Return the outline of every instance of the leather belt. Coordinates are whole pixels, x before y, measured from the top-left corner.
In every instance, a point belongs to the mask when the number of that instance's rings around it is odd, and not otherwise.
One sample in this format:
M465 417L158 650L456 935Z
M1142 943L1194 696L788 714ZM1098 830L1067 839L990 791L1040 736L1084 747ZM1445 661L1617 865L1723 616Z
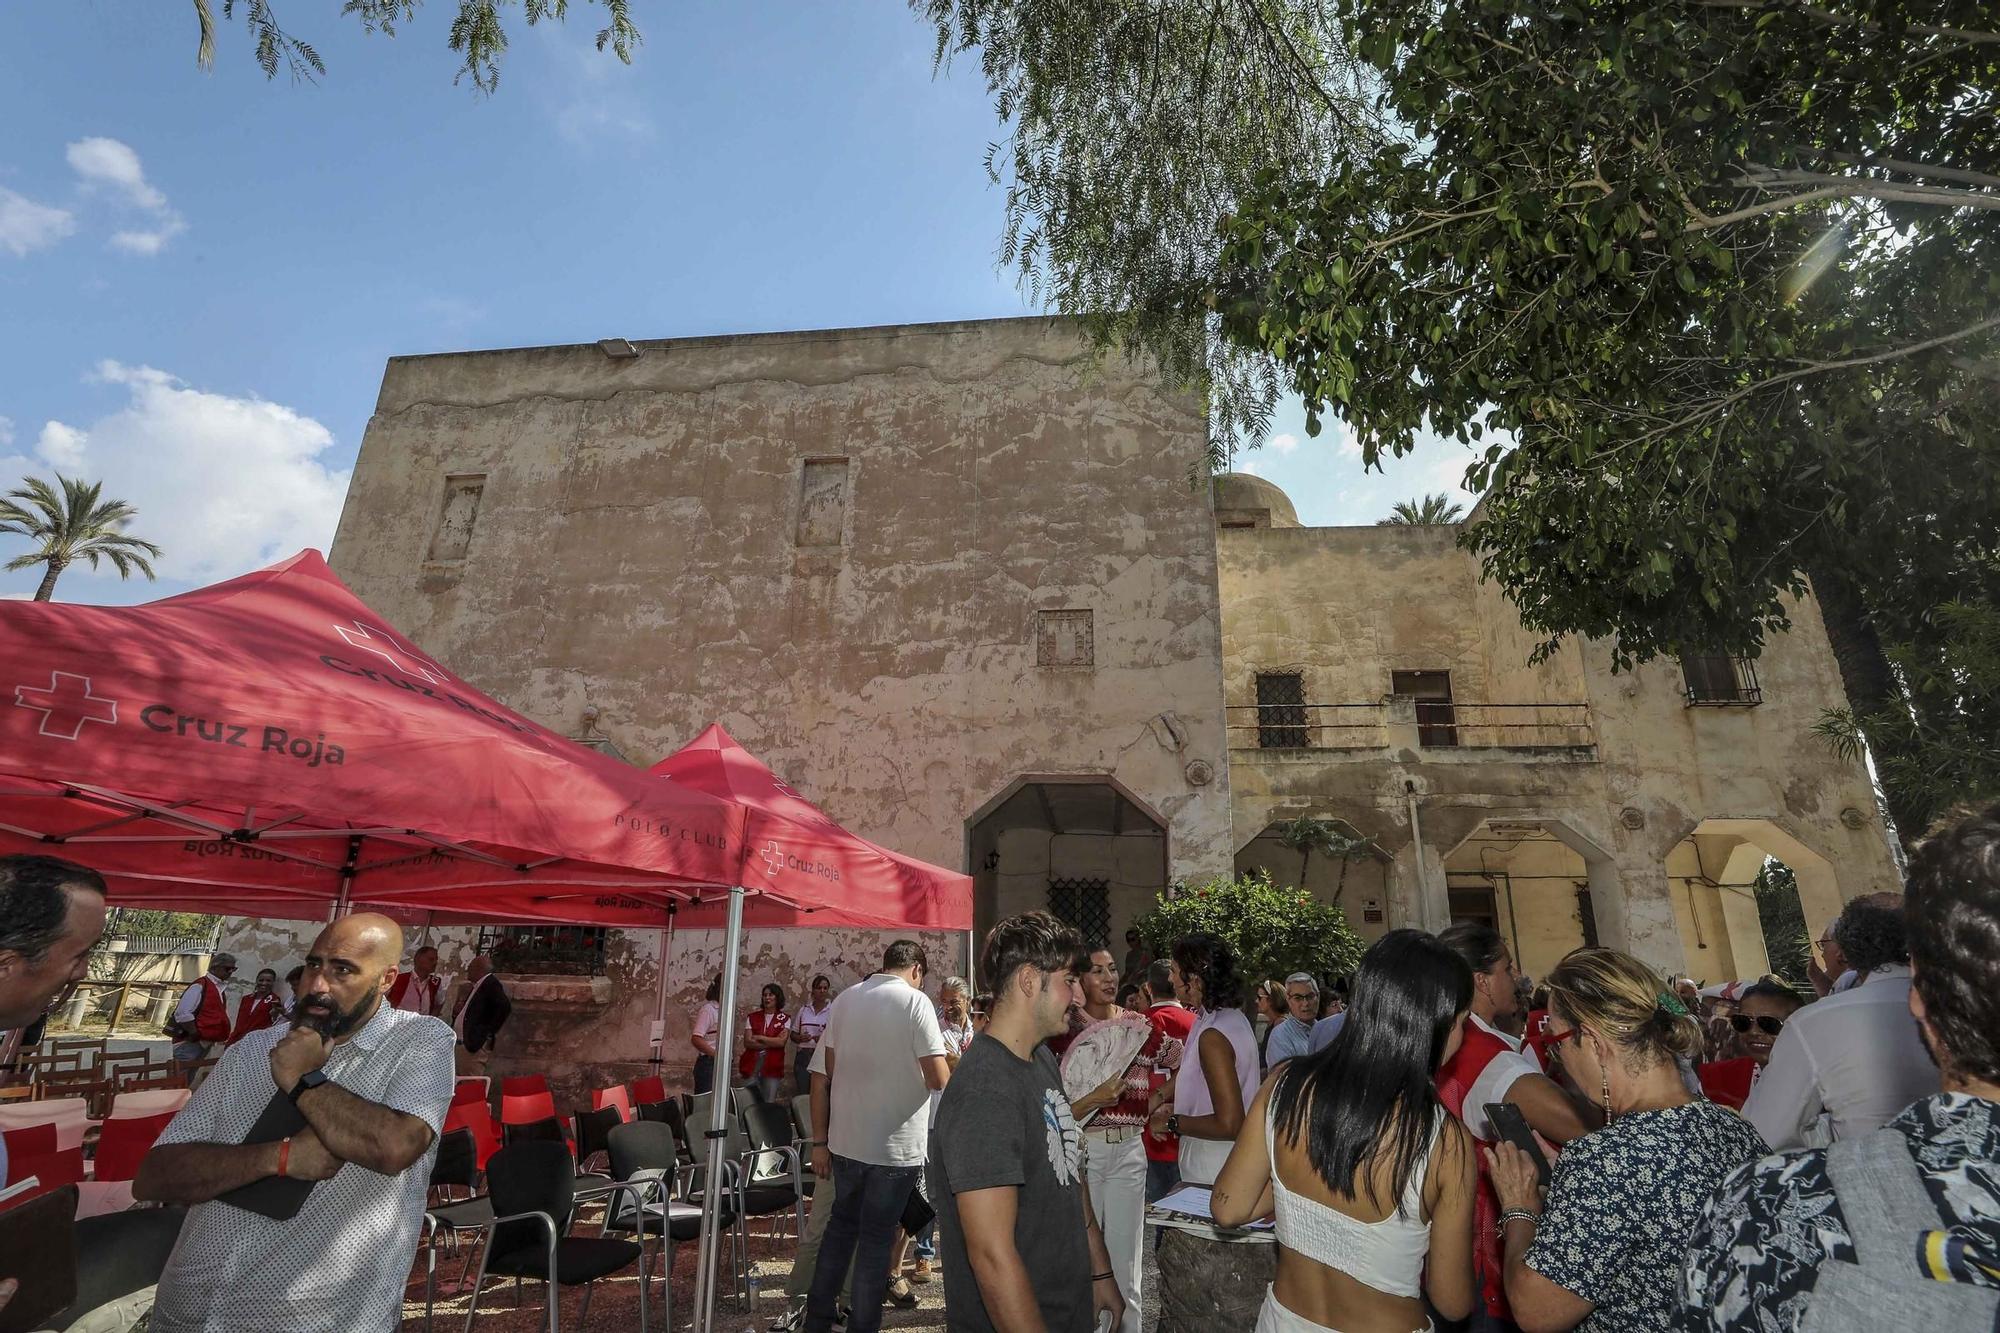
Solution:
M1143 1126L1133 1125L1118 1125L1099 1127L1086 1127L1084 1133L1109 1145L1117 1144L1139 1136L1143 1130Z

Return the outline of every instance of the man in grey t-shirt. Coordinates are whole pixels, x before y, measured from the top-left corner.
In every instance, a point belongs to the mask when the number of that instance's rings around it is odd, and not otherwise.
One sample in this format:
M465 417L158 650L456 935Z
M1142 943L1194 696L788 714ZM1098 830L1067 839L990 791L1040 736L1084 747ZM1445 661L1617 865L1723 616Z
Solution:
M975 1038L943 1093L931 1139L926 1183L938 1218L949 1330L973 1333L1040 1325L1053 1333L1087 1333L1107 1311L1115 1328L1125 1309L1105 1242L1089 1204L1083 1168L1083 1139L1064 1093L1055 1056L1041 1043L1067 1029L1067 1011L1080 1000L1075 977L1082 944L1076 932L1045 912L1031 912L1003 921L988 934L979 969L995 988L988 1030Z

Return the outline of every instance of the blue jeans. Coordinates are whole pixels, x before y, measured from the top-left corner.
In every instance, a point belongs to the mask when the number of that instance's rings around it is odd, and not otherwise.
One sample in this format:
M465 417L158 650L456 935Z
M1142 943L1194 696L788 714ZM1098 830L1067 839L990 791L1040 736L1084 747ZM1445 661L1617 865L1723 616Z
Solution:
M922 1168L918 1166L882 1166L833 1155L835 1196L807 1301L806 1333L831 1333L838 1297L851 1262L852 1311L847 1324L848 1333L878 1333L889 1276L888 1269L900 1219Z
M1180 1181L1180 1175L1177 1159L1157 1160L1149 1158L1147 1162L1147 1172L1145 1192L1145 1200L1150 1205L1177 1187Z

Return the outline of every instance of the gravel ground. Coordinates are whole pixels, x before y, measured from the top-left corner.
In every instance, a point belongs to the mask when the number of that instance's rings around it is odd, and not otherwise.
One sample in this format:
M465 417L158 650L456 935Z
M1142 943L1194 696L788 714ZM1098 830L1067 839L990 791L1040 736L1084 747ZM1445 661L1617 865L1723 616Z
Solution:
M788 1236L774 1243L757 1234L750 1242L763 1299L755 1312L747 1311L739 1300L728 1294L719 1302L715 1333L746 1333L767 1328L785 1309L783 1285L790 1271L793 1242ZM588 1324L578 1323L583 1289L565 1289L560 1298L561 1329L639 1333L637 1279L630 1273L601 1280L591 1300ZM522 1309L515 1309L512 1282L489 1278L474 1325L480 1333L532 1333L547 1327L542 1283L529 1282L522 1285ZM944 1304L941 1277L926 1284L912 1284L920 1304L913 1310L884 1309L884 1330L943 1330ZM673 1277L673 1329L691 1327L696 1246L678 1246ZM436 1312L436 1328L450 1332L464 1327L468 1302L464 1296L440 1296ZM405 1305L404 1333L421 1333L425 1326L421 1270ZM457 1277L461 1260L445 1252L438 1257L440 1286ZM665 1327L657 1281L649 1295L654 1330ZM1149 1292L1158 1285L1150 1245L1143 1282ZM1151 1328L1155 1315L1150 1307L1144 1325ZM587 1223L581 1228L587 1235L595 1232Z

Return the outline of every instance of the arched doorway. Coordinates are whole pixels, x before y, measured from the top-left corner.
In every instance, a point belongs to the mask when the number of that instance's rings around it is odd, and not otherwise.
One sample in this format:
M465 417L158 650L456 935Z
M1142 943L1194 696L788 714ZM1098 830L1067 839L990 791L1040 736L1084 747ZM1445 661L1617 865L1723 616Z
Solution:
M1168 847L1165 821L1113 778L1086 774L1019 777L967 821L968 869L974 879L975 940L999 920L1027 910L1048 910L1077 927L1088 941L1103 941L1122 955L1124 931L1153 904L1168 882Z
M1665 870L1688 975L1704 985L1758 977L1774 970L1774 958L1792 970L1802 966L1795 931L1809 939L1841 910L1842 899L1831 864L1770 819L1704 819L1668 853ZM1804 976L1787 976L1802 984Z
M1486 819L1443 859L1452 922L1473 921L1493 927L1507 940L1517 967L1529 977L1542 978L1572 949L1599 943L1598 917L1604 905L1595 900L1592 885L1609 875L1610 857L1558 821L1542 819Z
M1239 876L1260 869L1278 884L1302 888L1319 900L1342 908L1350 927L1370 943L1389 930L1391 856L1348 821L1334 817L1307 816L1334 836L1325 842L1302 836L1299 821L1272 821L1249 840L1234 856L1234 870Z

